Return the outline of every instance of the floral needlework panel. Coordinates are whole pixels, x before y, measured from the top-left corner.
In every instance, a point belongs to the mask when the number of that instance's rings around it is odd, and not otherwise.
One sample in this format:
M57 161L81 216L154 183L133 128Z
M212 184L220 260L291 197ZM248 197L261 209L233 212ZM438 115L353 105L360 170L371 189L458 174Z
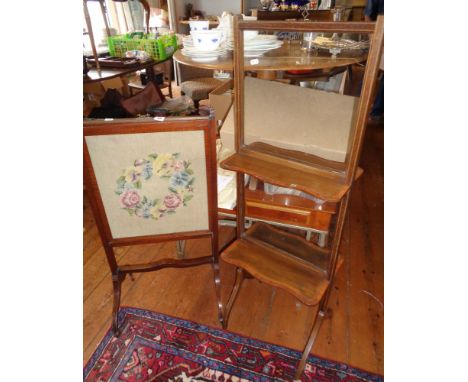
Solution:
M208 203L204 135L202 131L185 131L181 132L165 132L138 134L87 136L86 140L101 196L113 238L119 238L174 233L208 229Z

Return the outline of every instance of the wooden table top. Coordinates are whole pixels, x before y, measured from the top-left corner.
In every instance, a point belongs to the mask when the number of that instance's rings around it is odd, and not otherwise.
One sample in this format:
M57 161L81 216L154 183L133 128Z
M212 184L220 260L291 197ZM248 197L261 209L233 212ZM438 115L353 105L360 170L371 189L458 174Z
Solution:
M301 49L300 41L286 41L280 48L267 52L264 56L255 58L245 58L245 70L263 71L280 70L304 70L323 69L346 66L364 61L368 54L355 54L351 56L338 55L336 58L332 58L330 53L311 53ZM233 69L233 56L231 52L212 61L202 62L193 59L182 54L182 50L178 50L173 56L174 60L182 64L206 69L232 71Z

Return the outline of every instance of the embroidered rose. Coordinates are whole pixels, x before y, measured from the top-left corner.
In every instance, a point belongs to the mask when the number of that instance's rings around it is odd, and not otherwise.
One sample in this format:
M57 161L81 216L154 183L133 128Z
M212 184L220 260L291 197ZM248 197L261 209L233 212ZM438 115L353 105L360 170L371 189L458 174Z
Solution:
M171 209L175 209L176 208L181 204L182 200L178 194L172 193L170 194L165 196L164 200L164 204L167 208Z
M130 190L131 191L126 191L121 195L120 200L121 203L124 208L134 208L140 201L140 197L138 193L136 191Z

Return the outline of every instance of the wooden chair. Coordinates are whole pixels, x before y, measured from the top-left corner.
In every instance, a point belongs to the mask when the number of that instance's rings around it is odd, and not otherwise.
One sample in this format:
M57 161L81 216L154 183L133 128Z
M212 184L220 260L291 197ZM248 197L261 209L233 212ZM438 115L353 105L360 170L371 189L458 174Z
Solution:
M224 327L227 327L230 313L245 276L248 275L270 285L284 290L309 307L317 307L313 324L310 330L302 356L297 368L295 379L299 379L305 367L307 358L315 341L323 318L329 316L327 305L334 277L342 262L339 256L339 248L351 190L354 182L362 173L358 163L377 73L383 41L383 16L376 23L318 22L272 22L244 21L237 18L234 25L235 49L234 81L236 114L235 131L235 145L236 153L222 162L221 166L225 169L237 172L237 240L221 254L222 260L236 267L236 281L225 309ZM264 144L258 147L258 142L245 145L244 140L244 65L243 48L243 30L261 30L259 31L366 33L371 34L371 46L368 56L361 95L354 117L354 123L349 133L347 154L344 162L335 162L313 155ZM245 230L246 191L242 184L246 173L268 183L301 190L327 203L336 203L338 207L330 245L326 248L321 248L295 235L283 231L261 222L255 223L249 230ZM274 71L274 59L268 62ZM288 120L286 107L283 120Z
M156 122L152 119L128 119L109 122L101 121L84 122L84 155L86 188L112 275L114 296L112 329L115 335L119 336L118 313L120 303L121 285L127 274L155 271L167 267L188 267L211 264L213 268L219 320L223 321L220 287L218 256L218 231L216 211L217 200L216 169L216 125L213 117L197 117L193 118L167 118L165 122ZM209 237L211 241L211 253L206 256L191 259L165 258L145 264L120 264L115 257L114 247L191 239Z

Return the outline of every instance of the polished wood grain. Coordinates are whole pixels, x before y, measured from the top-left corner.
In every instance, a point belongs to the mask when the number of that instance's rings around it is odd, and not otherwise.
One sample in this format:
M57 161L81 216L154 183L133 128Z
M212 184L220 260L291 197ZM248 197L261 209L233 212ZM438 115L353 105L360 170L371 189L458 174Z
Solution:
M265 182L274 184L289 188L297 189L312 195L320 199L331 202L339 202L350 186L345 183L342 173L327 171L319 167L309 166L299 162L250 150L248 147L241 149L235 154L220 163L221 167L228 170L245 172Z
M358 167L358 163L362 145L367 120L373 100L372 96L375 90L375 86L380 62L383 49L384 27L384 20L383 16L379 16L375 26L375 30L372 34L370 50L366 64L358 108L356 114L355 121L350 132L348 142L347 156L345 161L347 166L346 175L346 182L351 183Z
M318 169L341 176L346 172L346 163L326 159L312 154L299 151L286 149L278 147L262 142L254 142L243 147L243 150L249 151L253 156L264 157L260 154L264 154L267 156L279 158L294 162L298 164L302 164L308 168L312 167L313 168ZM363 171L362 169L358 167L355 176L354 180L357 180L362 175Z
M282 252L297 261L304 264L305 267L309 267L315 269L325 276L327 275L327 270L329 250L319 247L315 244L282 229L277 228L265 223L258 223L249 229L248 233L245 237L245 239L260 245L271 247Z
M254 142L244 147L254 152L262 153L271 156L289 160L293 160L298 163L301 163L307 166L311 166L328 171L342 174L345 170L345 164L341 162L329 160L323 158L312 154L303 152L296 150L292 150L281 148L262 142Z
M338 210L336 204L327 202L320 204L301 196L282 194L266 194L262 189L251 190L246 187L245 194L246 217L268 222L275 222L287 225L307 228L311 228L316 231L328 232L333 214ZM226 216L235 218L236 214L236 210L218 208L218 211L223 218Z
M221 259L230 264L243 269L259 280L268 284L285 290L307 305L317 305L328 287L329 281L326 276L325 271L329 253L295 236L270 227L263 223L256 223L246 234L242 239L235 242L222 253Z
M334 314L330 319L324 320L311 354L339 361L376 373L384 374L384 313L383 309L384 297L383 184L384 131L381 125L371 125L367 129L360 165L365 169L365 175L354 185L340 251L344 261L341 271L337 273L329 302ZM213 289L211 268L206 264L193 269L164 269L156 273L134 274L134 281L128 280L122 286L122 305L137 306L220 328L216 315L215 293ZM229 329L237 333L299 350L304 347L304 341L315 310L299 303L286 292L253 279L244 281L230 318ZM103 247L100 241L94 217L85 192L83 215L84 236L83 241L83 320L83 358L86 362L110 326L110 315L112 308L112 285ZM116 248L118 261L152 261L158 258L175 256L176 243L158 244ZM221 261L222 298L225 303L235 278L235 267ZM191 258L205 254L209 247L209 239L187 240L186 257ZM220 246L235 235L235 229L227 227L220 227ZM251 303L255 295L255 304Z

